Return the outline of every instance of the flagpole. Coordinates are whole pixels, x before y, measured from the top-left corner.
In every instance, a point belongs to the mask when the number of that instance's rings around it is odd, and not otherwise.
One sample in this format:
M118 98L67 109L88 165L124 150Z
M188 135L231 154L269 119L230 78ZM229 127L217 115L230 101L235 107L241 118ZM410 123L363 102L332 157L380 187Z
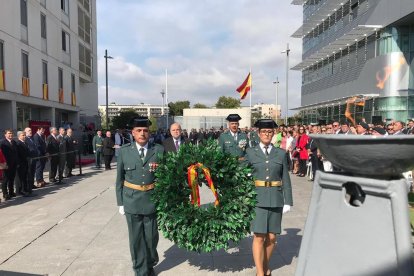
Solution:
M166 67L165 72L165 85L166 101L167 110L166 119L166 127L168 131L169 128L169 115L168 98L168 72Z
M252 105L252 95L251 97L252 93L252 88L253 84L251 72L251 66L249 70L249 71L251 83L250 90L250 97L249 95L250 103L250 111L251 113Z

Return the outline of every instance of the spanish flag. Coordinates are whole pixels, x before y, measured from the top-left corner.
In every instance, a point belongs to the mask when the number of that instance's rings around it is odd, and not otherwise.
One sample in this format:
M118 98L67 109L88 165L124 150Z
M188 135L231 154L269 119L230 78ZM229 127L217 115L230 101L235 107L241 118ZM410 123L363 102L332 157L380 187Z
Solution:
M251 88L251 73L249 73L247 77L243 83L236 89L239 94L240 94L241 99L244 99L247 95Z

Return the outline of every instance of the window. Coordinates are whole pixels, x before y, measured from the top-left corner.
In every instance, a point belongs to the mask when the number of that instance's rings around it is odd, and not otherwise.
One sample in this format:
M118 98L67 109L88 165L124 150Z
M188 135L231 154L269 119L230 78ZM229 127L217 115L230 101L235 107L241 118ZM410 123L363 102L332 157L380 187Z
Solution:
M63 70L62 68L58 68L58 83L59 89L63 89Z
M4 70L4 45L3 41L0 41L0 70Z
M92 64L91 51L85 47L81 44L79 44L79 70L83 73L91 77L92 77Z
M77 92L76 91L75 75L74 74L71 74L71 92L73 93Z
M41 20L41 36L44 40L45 39L47 38L46 29L46 16L43 14L42 13L40 18Z
M27 0L20 0L20 4L21 18L21 25L28 27L27 26L27 21L28 23L27 16Z
M62 50L68 53L70 52L70 39L69 34L64 31L62 31Z
M69 14L69 0L61 0L61 9L64 13Z
M29 78L29 66L28 62L29 62L28 58L28 54L26 52L22 52L22 77L27 78Z
M81 37L85 42L90 43L90 37L91 27L90 18L79 6L78 8L78 31L79 37Z
M42 61L42 72L43 84L48 84L48 65L46 61Z

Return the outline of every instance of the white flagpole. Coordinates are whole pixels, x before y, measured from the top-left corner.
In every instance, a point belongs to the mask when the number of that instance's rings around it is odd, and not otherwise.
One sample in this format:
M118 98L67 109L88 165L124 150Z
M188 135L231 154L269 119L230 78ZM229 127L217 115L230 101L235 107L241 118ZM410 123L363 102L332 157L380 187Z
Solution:
M251 82L250 93L249 100L250 98L250 111L252 108L252 85L253 87L252 83L253 84L251 72L251 66L249 70L249 71Z
M169 115L168 98L168 72L166 68L165 71L165 93L167 110L166 119L166 127L168 131L169 128Z

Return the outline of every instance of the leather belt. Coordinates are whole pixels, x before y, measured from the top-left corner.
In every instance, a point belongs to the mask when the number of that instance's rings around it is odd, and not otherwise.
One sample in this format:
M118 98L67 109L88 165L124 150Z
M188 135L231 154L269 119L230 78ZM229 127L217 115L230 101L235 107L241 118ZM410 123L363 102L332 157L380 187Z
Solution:
M258 187L273 187L282 186L282 182L280 181L267 181L255 180L255 186Z
M142 191L146 191L154 189L155 185L154 183L145 185L140 185L129 183L128 181L124 181L124 186L125 186L132 189Z

